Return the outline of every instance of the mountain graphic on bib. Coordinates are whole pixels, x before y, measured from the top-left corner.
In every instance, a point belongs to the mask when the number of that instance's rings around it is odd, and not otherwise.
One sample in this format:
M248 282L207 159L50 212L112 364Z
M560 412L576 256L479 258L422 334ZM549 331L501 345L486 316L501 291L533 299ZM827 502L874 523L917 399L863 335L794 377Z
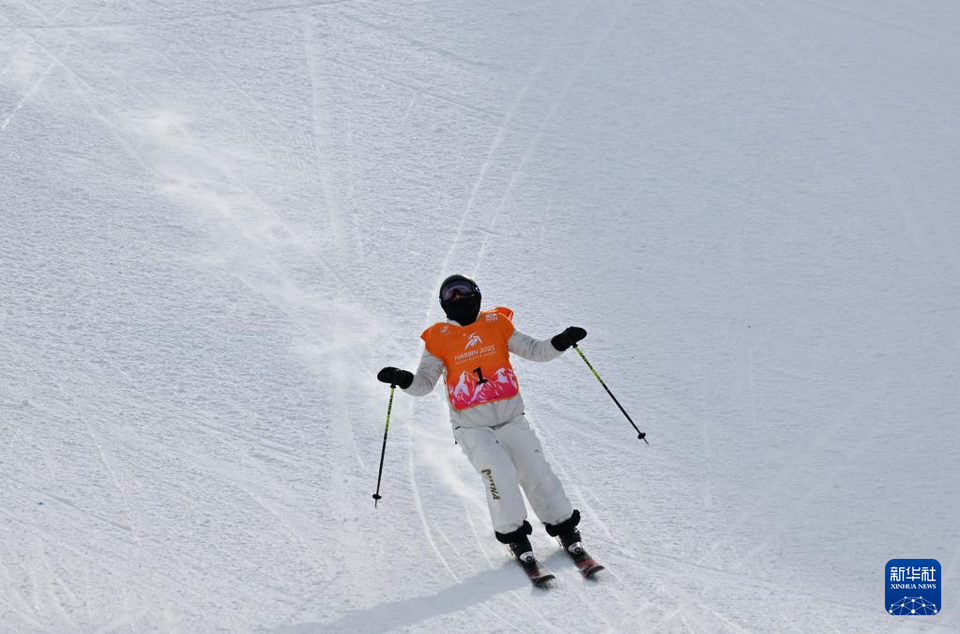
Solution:
M463 371L456 384L449 391L450 400L456 409L462 409L488 402L516 396L519 390L518 381L512 369L508 368L501 368L496 371L492 378L485 378L482 383L479 376L474 372Z

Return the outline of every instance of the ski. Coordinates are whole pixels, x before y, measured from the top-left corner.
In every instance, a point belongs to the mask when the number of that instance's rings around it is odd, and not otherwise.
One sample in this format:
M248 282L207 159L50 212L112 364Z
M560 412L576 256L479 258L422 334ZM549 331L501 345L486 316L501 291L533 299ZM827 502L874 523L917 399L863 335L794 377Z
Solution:
M546 588L551 587L551 582L555 579L554 575L541 568L535 559L531 558L528 560L516 559L521 566L529 579L534 586L540 588Z
M592 579L597 572L605 569L605 567L594 560L578 543L569 549L564 549L575 563L582 576L587 579Z

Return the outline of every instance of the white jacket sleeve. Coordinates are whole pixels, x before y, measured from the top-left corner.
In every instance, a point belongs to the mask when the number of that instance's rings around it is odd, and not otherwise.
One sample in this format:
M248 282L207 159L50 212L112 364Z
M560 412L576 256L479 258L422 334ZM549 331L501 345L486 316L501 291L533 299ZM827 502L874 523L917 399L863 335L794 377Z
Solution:
M441 359L433 355L424 349L420 362L411 385L403 391L414 396L424 396L432 391L442 373L444 365Z
M508 341L508 347L509 351L523 358L534 361L541 362L549 361L561 355L563 353L552 346L551 339L539 340L534 338L518 330L514 330L513 334Z

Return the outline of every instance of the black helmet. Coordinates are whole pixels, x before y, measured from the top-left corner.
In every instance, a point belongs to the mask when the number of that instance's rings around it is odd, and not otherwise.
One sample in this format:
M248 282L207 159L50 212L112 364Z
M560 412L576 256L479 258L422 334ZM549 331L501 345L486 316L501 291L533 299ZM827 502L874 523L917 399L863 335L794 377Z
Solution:
M448 277L441 285L439 294L440 304L448 318L464 326L468 325L474 322L479 314L482 295L478 286L473 280L462 275L456 274Z

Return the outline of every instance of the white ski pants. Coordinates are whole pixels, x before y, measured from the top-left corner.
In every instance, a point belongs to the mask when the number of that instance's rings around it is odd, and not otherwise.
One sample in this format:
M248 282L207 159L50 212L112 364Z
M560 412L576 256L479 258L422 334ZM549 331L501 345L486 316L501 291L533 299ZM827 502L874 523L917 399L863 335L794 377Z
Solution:
M455 439L471 463L481 476L493 525L495 531L504 534L517 530L526 519L526 509L520 492L521 487L540 521L551 524L562 522L571 516L573 508L560 482L544 458L542 445L524 417L520 415L503 424L493 427L461 427L454 430Z

